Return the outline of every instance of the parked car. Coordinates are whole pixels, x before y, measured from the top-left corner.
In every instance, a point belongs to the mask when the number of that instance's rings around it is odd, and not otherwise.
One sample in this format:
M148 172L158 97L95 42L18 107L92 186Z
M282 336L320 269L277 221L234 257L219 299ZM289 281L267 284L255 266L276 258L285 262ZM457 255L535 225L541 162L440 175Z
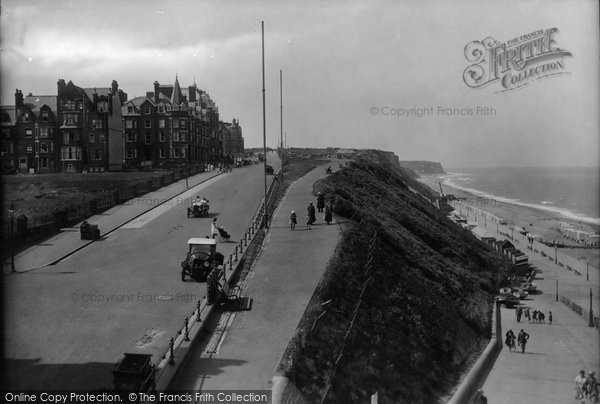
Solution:
M212 270L224 263L224 255L216 251L216 247L217 243L215 239L207 238L190 238L187 243L189 247L185 258L181 263L181 280L184 281L189 277L197 281L204 282Z
M267 175L272 175L274 174L274 170L272 166L270 165L265 165L265 171Z

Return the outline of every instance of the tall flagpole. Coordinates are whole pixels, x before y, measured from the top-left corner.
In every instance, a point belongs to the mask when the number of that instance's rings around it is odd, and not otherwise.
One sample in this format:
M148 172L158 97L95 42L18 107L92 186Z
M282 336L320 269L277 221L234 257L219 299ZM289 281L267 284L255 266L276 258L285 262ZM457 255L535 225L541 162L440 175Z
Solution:
M280 68L280 131L280 147L281 153L280 157L281 161L281 181L283 182L284 176L283 178L284 172L284 160L283 139L283 116L282 95L282 71Z
M264 51L264 21L261 21L262 43L262 93L263 115L263 144L264 166L263 172L264 176L264 197L265 219L265 227L268 228L268 220L267 197L267 184L266 167L267 163L266 154L266 123L265 100L265 74Z

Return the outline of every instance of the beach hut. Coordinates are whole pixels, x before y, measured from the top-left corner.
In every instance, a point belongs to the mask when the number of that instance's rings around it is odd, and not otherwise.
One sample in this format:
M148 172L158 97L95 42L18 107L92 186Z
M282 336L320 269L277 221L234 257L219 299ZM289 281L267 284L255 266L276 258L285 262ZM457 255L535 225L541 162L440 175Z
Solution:
M590 233L587 238L586 244L591 245L598 245L600 241L600 235L598 234L592 234Z
M495 247L496 251L497 251L504 254L504 250L510 248L514 248L514 246L510 241L506 240L500 240L495 243L496 249Z
M494 237L489 234L486 229L480 226L477 226L473 228L472 227L471 231L477 239L484 241L487 240L492 239L493 241Z

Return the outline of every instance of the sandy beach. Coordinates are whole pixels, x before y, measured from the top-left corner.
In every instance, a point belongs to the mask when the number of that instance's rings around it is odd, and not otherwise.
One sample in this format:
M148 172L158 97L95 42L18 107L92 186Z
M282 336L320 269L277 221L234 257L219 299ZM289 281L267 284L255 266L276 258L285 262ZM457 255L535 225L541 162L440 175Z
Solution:
M574 227L585 231L598 233L599 226L589 224L572 220L555 213L519 205L496 201L486 201L482 199L478 201L477 196L443 184L444 194L452 194L458 198L466 198L465 203L475 208L492 214L505 220L509 227L521 227L531 233L540 235L543 240L554 241L565 244L578 245L568 240L560 231L560 222L568 222ZM580 261L584 268L588 260L590 267L600 268L600 248L560 248L559 252ZM440 176L436 175L422 176L419 180L438 193ZM469 220L476 221L472 212ZM523 236L515 233L515 239Z

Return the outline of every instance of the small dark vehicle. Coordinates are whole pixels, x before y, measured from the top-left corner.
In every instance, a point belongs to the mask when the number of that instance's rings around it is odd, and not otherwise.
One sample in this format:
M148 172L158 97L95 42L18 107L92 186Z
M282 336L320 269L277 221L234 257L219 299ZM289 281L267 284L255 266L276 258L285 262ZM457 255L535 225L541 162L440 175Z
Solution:
M81 240L96 240L100 238L100 232L98 227L99 226L90 224L86 221L84 221L80 226L80 232Z
M153 388L154 380L154 373L151 362L152 354L142 354L124 353L124 357L120 361L116 363L112 372L114 377L113 383L115 391L126 392L143 392L148 391Z
M326 170L326 174L332 174L332 169L330 165Z
M275 174L274 173L274 170L272 166L268 165L267 166L266 164L265 169L266 174L271 175Z
M224 259L224 255L216 251L217 240L209 238L192 238L188 240L189 249L185 259L181 263L181 280L185 281L187 276L197 281L202 282L206 281L208 275L217 266L223 265Z
M209 201L205 199L195 199L191 206L187 208L187 217L203 217L208 215L209 209Z

